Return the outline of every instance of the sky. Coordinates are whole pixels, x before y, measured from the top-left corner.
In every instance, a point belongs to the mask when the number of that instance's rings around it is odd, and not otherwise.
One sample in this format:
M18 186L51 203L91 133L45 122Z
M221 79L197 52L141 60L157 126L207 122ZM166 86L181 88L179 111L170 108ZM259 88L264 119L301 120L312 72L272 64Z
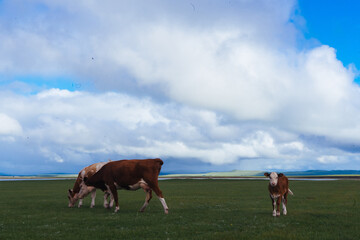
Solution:
M124 1L106 0L102 1L36 0L0 0L0 173L14 175L57 173L77 173L85 166L110 159L162 158L164 162L162 173L200 173L212 171L249 170L269 171L320 170L360 170L360 90L359 86L360 46L360 4L355 1L263 0L244 0Z

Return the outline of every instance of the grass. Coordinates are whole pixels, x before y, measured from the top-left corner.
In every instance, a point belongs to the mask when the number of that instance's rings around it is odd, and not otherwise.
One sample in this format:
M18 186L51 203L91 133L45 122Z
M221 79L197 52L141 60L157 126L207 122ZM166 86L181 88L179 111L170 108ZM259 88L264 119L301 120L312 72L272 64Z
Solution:
M289 196L288 211L288 216L272 217L272 211L271 202L267 192L267 181L253 180L168 180L160 181L160 186L170 209L169 215L164 214L160 203L155 195L145 213L138 212L144 201L146 195L141 191L119 191L120 205L120 211L116 214L102 207L102 193L98 190L97 203L94 209L89 208L90 198L85 199L83 208L67 208L66 190L73 186L73 181L65 180L57 181L28 181L0 182L0 239L38 239L198 239L349 239L359 239L360 233L360 181L290 181L290 187L296 196Z

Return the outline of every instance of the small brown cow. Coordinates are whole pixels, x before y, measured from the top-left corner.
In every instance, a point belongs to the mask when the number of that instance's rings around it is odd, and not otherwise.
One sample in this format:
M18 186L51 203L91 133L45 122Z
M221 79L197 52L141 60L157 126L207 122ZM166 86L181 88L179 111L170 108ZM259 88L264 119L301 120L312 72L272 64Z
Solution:
M282 202L283 215L287 215L287 197L289 192L292 196L293 195L292 191L289 189L288 178L282 173L278 174L274 172L268 173L267 172L263 175L270 178L270 182L269 183L268 188L272 202L273 208L273 216L280 216L280 203Z
M85 185L92 186L102 189L104 191L109 190L115 201L116 206L115 211L116 213L119 209L117 189L136 190L142 188L146 193L145 203L140 210L142 212L144 211L152 197L152 190L156 193L163 207L166 214L168 213L168 207L158 185L158 178L163 162L160 158L155 159L133 160L122 160L110 162L102 167L99 171L89 178L85 179Z
M87 196L90 192L91 194L91 198L92 198L90 207L92 208L95 206L96 188L92 186L89 186L85 185L84 180L85 177L89 177L93 175L98 171L106 164L109 162L98 162L100 163L95 163L82 169L79 173L77 178L74 184L73 188L68 190L69 207L74 207L75 203L79 200L78 206L79 208L81 207L83 202L83 198ZM108 208L109 207L108 198L110 194L110 193L106 192L104 196L104 207ZM111 199L110 208L114 200Z

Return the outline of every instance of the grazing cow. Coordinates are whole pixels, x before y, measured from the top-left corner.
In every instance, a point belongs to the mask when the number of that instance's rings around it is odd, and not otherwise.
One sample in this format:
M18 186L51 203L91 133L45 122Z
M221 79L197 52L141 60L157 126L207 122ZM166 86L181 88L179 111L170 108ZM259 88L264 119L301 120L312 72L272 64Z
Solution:
M146 193L145 203L140 210L142 212L144 211L152 197L152 190L156 193L163 207L166 215L168 212L168 207L162 194L162 192L159 188L158 183L158 178L163 162L160 158L155 159L135 160L126 160L112 161L105 165L96 173L91 177L85 179L85 185L92 186L102 189L104 191L109 190L116 203L115 213L119 210L117 189L136 190L142 188Z
M283 215L287 215L287 208L286 210L287 202L287 197L289 192L292 196L293 194L288 185L288 178L282 173L276 174L278 173L272 172L270 174L266 172L264 175L265 176L270 178L270 182L268 186L268 188L272 202L273 208L273 216L280 216L280 202L282 202Z
M95 206L96 188L91 186L87 186L84 182L84 177L89 177L93 175L98 171L106 164L109 162L99 162L101 163L96 163L82 169L79 173L74 185L73 189L69 189L68 191L69 207L74 207L75 203L79 200L78 206L79 208L82 206L83 202L83 198L87 196L90 192L91 194L91 198L92 198L90 207L92 208ZM110 193L106 192L104 196L104 207L109 207L108 200ZM113 202L113 200L112 199L110 206Z

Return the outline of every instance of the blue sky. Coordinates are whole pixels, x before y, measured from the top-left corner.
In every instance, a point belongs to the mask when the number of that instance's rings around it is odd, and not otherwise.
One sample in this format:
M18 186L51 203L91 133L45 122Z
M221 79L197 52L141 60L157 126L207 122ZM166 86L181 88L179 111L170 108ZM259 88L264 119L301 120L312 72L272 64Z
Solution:
M359 44L360 32L360 17L358 13L360 9L360 3L351 0L339 1L340 0L330 1L321 0L313 1L308 1L299 1L299 12L306 21L306 25L303 32L305 37L308 39L315 39L321 43L331 46L337 50L337 58L342 61L344 65L355 64L359 69L360 63L360 48ZM359 83L359 77L355 80Z
M165 161L163 173L193 173L213 171L248 170L267 170L360 169L360 93L358 71L360 49L357 44L360 38L359 4L349 1L299 1L292 0L222 1L90 1L78 2L54 0L13 1L3 0L0 5L0 174L76 173L85 166L110 159L152 158L159 157Z

